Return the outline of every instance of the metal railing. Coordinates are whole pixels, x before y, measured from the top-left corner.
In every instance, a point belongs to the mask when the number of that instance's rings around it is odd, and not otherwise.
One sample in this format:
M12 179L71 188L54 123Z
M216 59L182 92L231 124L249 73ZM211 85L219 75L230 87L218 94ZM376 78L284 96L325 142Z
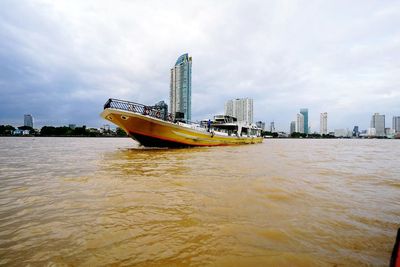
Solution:
M148 106L141 104L133 102L122 100L110 98L104 105L104 109L111 108L117 109L134 112L139 114L146 115L159 119L175 123L182 122L189 125L201 126L199 127L206 129L207 127L206 125L202 125L198 122L189 121L175 118L172 113L168 113L168 111L162 107L157 105L153 106Z
M157 106L148 106L141 104L133 102L122 100L114 99L110 98L104 105L104 109L111 108L117 109L134 112L140 114L168 121L173 121L173 116L166 111L161 107Z

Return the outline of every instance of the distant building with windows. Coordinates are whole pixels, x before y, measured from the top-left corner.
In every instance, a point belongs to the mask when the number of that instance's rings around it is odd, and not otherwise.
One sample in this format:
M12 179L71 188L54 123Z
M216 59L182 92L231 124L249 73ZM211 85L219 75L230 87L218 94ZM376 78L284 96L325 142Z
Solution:
M189 57L187 53L180 56L177 60L174 67L171 69L170 86L170 112L175 116L177 112L183 113L183 118L187 121L191 121L191 83L192 61L192 57Z
M385 115L380 115L379 113L375 113L372 117L371 119L371 123L370 127L373 128L375 128L375 132L376 136L380 137L385 136Z
M300 114L304 115L303 116L304 125L303 128L304 128L302 133L308 134L309 132L308 115L308 110L307 108L304 108L300 109Z
M392 123L392 129L396 132L394 133L399 133L400 131L400 116L393 116Z
M253 122L253 99L247 98L243 98L241 99L236 99L230 100L225 103L225 115L236 117L238 122L243 122L247 124L252 124Z
M24 117L24 126L30 127L33 128L33 118L31 114L25 114Z
M327 125L327 112L325 112L320 114L320 134L322 135L324 134L325 136L328 132Z
M291 121L290 126L290 134L294 133L295 131L296 133L296 121Z
M304 115L300 113L298 114L297 115L295 127L295 132L304 133L305 133L304 120Z

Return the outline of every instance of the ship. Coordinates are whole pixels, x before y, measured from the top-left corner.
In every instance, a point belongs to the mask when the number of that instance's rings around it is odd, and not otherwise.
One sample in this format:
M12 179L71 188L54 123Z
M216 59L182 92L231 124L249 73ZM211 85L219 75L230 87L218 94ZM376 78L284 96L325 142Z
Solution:
M262 143L261 129L255 126L239 122L235 117L224 115L217 115L211 120L203 121L194 123L185 120L177 114L171 115L163 105L156 105L150 106L128 101L110 98L105 104L101 116L121 128L132 138L145 147L169 147L173 148L178 147L213 146L225 146Z

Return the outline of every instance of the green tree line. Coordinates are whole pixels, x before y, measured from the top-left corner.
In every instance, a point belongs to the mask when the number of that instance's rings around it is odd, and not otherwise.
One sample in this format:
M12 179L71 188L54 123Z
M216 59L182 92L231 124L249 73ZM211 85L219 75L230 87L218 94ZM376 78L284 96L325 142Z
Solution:
M99 130L91 128L89 129L85 126L72 128L65 126L56 127L52 126L46 126L42 127L40 131L36 131L30 127L22 126L17 129L24 130L29 130L30 135L41 136L74 136L91 137L114 136L123 137L128 135L121 128L117 128L115 132L109 130L109 131L100 132ZM16 128L10 125L0 125L0 136L12 136Z

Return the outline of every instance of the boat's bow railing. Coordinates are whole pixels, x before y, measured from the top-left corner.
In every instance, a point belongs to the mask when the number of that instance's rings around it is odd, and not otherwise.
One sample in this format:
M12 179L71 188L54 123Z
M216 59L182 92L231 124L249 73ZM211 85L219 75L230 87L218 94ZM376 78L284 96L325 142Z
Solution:
M197 122L185 121L178 120L170 113L168 113L167 107L159 106L158 105L152 106L148 106L141 104L133 102L122 100L110 98L104 105L104 109L110 108L128 111L160 119L166 121L177 123L182 122L187 125L199 126L202 128L206 128L206 126L202 125Z
M111 108L117 109L134 112L137 113L150 116L156 118L170 121L174 120L173 119L170 113L169 115L166 110L165 110L160 106L148 106L141 104L133 102L123 100L115 99L110 98L104 105L104 109Z

